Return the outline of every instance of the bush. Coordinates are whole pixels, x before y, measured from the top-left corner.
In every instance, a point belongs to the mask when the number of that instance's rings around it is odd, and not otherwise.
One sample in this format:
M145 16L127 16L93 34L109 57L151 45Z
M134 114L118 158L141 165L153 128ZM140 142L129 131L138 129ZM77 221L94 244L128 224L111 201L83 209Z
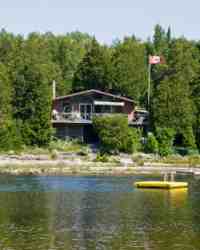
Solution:
M156 131L156 137L158 142L159 148L159 153L161 156L165 156L169 155L173 153L173 144L175 133L173 129L169 128L157 128Z
M175 154L179 154L183 156L190 155L198 155L199 153L198 149L194 149L183 147L174 147L174 152Z
M106 154L102 154L98 153L95 160L93 161L98 162L109 162L108 156Z
M83 147L80 151L77 152L77 155L82 156L88 156L89 152L89 149L87 147Z
M188 151L188 155L193 156L199 155L199 153L198 149L194 149L188 148L187 153Z
M54 150L51 151L50 156L52 160L54 160L58 159L58 155L59 155L58 151L54 149Z
M129 153L133 153L139 151L141 148L141 134L139 130L135 128L128 128L128 138L127 136L125 147L124 145L125 152Z
M153 153L157 154L159 151L159 147L158 142L156 138L152 133L148 133L146 144L145 143L144 149L146 153Z
M188 158L189 166L194 167L200 165L200 156L198 155L192 155L194 156L189 156Z
M137 150L140 146L140 141L139 134L136 129L130 128L128 126L128 121L126 116L120 115L111 116L107 115L108 116L100 117L95 117L93 120L94 127L99 137L101 145L101 151L105 153L115 153L122 152L131 153Z
M86 145L82 144L80 141L76 140L62 140L54 138L50 143L48 147L50 151L55 150L66 152L75 152L86 151L87 149Z
M144 155L136 154L138 155L133 155L132 158L133 162L137 164L137 166L143 166L145 162L145 160L143 156Z

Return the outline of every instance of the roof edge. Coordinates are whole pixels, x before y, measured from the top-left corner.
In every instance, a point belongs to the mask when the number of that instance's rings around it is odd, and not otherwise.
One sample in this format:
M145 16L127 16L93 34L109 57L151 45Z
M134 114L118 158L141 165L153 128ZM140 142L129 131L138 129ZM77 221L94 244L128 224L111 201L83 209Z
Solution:
M63 96L59 96L54 99L55 100L59 100L72 97L86 94L94 92L95 93L96 93L108 96L122 100L136 104L136 102L134 100L124 96L120 96L116 95L103 91L95 89L88 89L90 90L86 90L77 92L67 95Z

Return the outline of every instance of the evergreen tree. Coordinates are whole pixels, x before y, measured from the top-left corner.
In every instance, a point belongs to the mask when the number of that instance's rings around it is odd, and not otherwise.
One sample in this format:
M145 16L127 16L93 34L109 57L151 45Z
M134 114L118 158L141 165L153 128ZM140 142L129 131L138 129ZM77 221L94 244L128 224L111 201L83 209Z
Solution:
M54 64L50 63L50 59L46 49L46 45L39 38L33 34L22 44L23 48L19 53L14 65L15 71L13 75L12 74L13 80L14 96L13 101L14 113L14 117L21 126L21 131L24 143L27 145L36 145L41 146L45 145L49 142L51 134L51 116L52 94L51 96L52 88L52 80L55 79L55 71Z
M197 65L198 65L196 60L193 56L194 51L192 46L188 42L183 39L181 39L173 42L172 48L170 52L170 59L168 67L174 70L172 74L165 76L158 86L156 86L153 98L153 119L155 127L166 127L173 128L178 136L179 140L184 146L195 147L195 143L193 131L194 111L193 104L191 96L190 83L196 75Z
M71 92L72 90L72 84L74 76L75 73L79 64L82 60L86 52L86 51L90 46L91 42L91 38L89 35L78 32L74 32L72 33L68 33L68 34L64 36L60 36L56 37L48 36L49 39L48 39L50 50L53 46L53 50L51 50L53 56L53 60L59 68L61 73L62 80L60 79L58 83L58 89L57 91L58 95L66 95L66 94Z
M196 139L198 147L200 148L200 81L196 82L195 86L193 86L193 99L195 106L195 122L194 126Z
M171 28L169 27L167 31L167 33L160 25L156 25L154 29L154 33L153 40L150 53L147 54L160 56L162 60L162 63L157 65L152 65L151 68L152 88L152 93L156 87L164 77L170 74L173 69L169 67L168 63L169 59L169 55L170 53L172 40L171 35ZM149 49L149 47L146 48Z
M0 102L0 127L6 126L9 121L10 121L11 117L11 86L9 78L8 71L5 66L1 63L0 64Z
M169 26L166 34L166 38L168 45L170 43L172 39L171 32L171 27Z
M8 64L12 59L12 55L15 48L17 42L20 37L21 36L16 36L16 37L11 33L6 32L3 28L0 32L0 59L1 63L6 64Z
M167 47L166 44L167 41L166 36L165 30L158 24L157 24L154 29L153 44L154 44L155 52L159 53L163 53L163 52L166 48Z
M197 144L200 149L200 44L199 42L194 46L197 48L197 52L194 54L198 56L198 70L197 77L193 80L191 84L192 96L195 107L194 106L195 112L195 121L194 128Z
M147 68L145 48L144 44L132 37L133 38L127 38L122 42L118 43L115 48L112 60L112 76L113 88L117 91L123 95L128 96L132 98L136 101L142 102L144 98L145 94L147 90Z
M7 68L1 63L0 64L0 114L0 150L6 150L13 149L15 145L15 136L13 129L14 128L12 120L12 111L11 102L12 94L11 85Z
M91 45L91 47L89 50L85 55L83 59L79 65L77 70L74 76L73 85L73 89L74 91L78 91L88 89L98 89L105 90L109 88L110 80L109 68L110 64L110 54L108 53L108 49L105 47L100 46L94 38Z

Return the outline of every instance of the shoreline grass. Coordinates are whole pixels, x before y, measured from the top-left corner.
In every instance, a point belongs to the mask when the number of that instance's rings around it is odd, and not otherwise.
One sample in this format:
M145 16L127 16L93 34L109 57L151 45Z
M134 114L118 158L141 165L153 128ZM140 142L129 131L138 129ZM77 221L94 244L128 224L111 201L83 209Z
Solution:
M83 174L84 170L88 174L99 173L103 174L103 171L114 173L114 171L118 171L122 167L120 171L124 173L128 172L133 173L135 168L154 167L156 172L158 167L166 168L167 167L186 167L190 168L195 167L200 167L200 154L198 154L183 156L175 154L164 157L162 157L157 154L146 154L142 152L131 154L102 155L98 149L94 151L86 144L84 144L76 140L67 141L53 140L48 147L44 148L34 147L23 147L20 151L14 152L16 151L2 152L0 154L0 172L9 172L32 173L31 171L41 174L51 172L56 174L59 173L64 173L64 169L73 175L78 173ZM111 171L108 171L107 167L111 167ZM8 166L7 170L5 166Z

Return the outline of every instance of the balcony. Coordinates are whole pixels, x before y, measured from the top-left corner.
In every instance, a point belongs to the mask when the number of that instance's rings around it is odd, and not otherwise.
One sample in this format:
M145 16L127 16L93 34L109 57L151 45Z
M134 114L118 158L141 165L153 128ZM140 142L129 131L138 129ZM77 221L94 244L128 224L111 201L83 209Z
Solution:
M59 112L61 113L55 112L57 113L53 113L52 118L52 122L55 123L78 123L91 124L92 122L93 117L98 116L118 115L121 114L127 117L128 120L128 116L127 114L119 113L91 113L83 112L85 113L71 112L68 113L64 112Z

